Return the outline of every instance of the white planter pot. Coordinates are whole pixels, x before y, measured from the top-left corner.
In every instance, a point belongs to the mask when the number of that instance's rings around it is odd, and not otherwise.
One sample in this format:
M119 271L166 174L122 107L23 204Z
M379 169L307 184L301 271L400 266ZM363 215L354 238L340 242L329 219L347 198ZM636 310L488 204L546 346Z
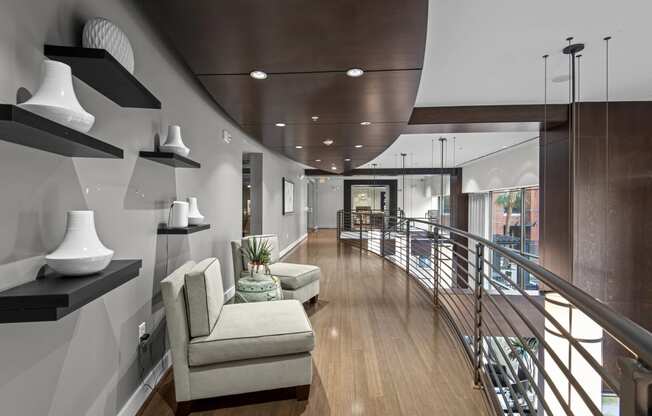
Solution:
M133 75L134 69L134 55L132 47L129 40L123 31L113 23L106 19L97 17L87 21L84 26L82 36L82 47L89 48L105 49L123 66Z
M68 211L66 233L63 241L55 251L45 257L48 265L54 270L62 275L77 276L92 274L104 270L109 264L115 251L106 248L100 241L95 228L94 211Z
M265 273L265 267L263 266L259 266L258 271L256 271L256 267L254 264L250 263L248 265L248 269L251 279L259 281L265 280L269 280L270 276Z
M189 208L188 219L189 225L198 225L202 224L204 220L204 216L200 213L198 209L197 198L195 197L188 197Z
M165 143L160 146L160 151L165 152L174 153L184 157L188 156L190 150L183 142L180 131L180 126L176 125L170 125L168 128L168 134Z
M72 83L71 70L69 66L61 62L46 60L43 64L41 85L34 95L27 101L17 106L83 133L88 132L94 123L95 117L84 110L78 101L74 91Z
M168 224L168 228L183 228L188 227L189 221L188 223L189 203L182 201L173 201L170 210Z

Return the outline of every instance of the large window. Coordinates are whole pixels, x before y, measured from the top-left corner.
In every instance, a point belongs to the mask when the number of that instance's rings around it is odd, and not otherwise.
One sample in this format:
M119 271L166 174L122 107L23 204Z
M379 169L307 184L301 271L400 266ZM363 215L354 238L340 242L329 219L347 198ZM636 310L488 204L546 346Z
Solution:
M538 261L539 235L539 188L523 188L510 190L491 192L491 235L492 241L534 261ZM494 252L492 260L491 278L506 289L510 289L511 285L508 280L527 290L538 290L539 284L534 277L500 254Z

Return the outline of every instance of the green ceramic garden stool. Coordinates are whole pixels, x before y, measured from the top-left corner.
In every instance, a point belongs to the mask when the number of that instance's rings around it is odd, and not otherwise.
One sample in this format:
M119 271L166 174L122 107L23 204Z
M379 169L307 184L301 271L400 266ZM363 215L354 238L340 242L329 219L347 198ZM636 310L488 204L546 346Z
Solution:
M236 290L235 303L259 302L279 300L283 300L283 293L281 287L280 280L274 276L268 276L262 280L249 277L244 277L239 279L236 284Z

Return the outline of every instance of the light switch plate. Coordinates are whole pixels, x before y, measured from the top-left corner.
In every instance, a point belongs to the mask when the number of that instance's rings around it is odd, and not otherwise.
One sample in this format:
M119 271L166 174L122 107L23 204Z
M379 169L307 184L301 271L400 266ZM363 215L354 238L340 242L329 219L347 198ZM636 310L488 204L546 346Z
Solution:
M223 140L227 143L231 143L232 137L228 130L224 129L223 132Z

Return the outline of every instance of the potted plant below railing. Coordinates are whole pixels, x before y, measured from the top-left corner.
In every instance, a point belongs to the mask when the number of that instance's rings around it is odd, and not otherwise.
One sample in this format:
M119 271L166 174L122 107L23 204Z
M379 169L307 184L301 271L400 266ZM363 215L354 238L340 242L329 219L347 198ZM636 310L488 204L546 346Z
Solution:
M270 274L269 264L271 260L272 247L269 241L265 239L260 239L253 237L247 241L247 242L242 249L244 255L248 262L248 268L251 278L255 280L261 280L268 279Z

